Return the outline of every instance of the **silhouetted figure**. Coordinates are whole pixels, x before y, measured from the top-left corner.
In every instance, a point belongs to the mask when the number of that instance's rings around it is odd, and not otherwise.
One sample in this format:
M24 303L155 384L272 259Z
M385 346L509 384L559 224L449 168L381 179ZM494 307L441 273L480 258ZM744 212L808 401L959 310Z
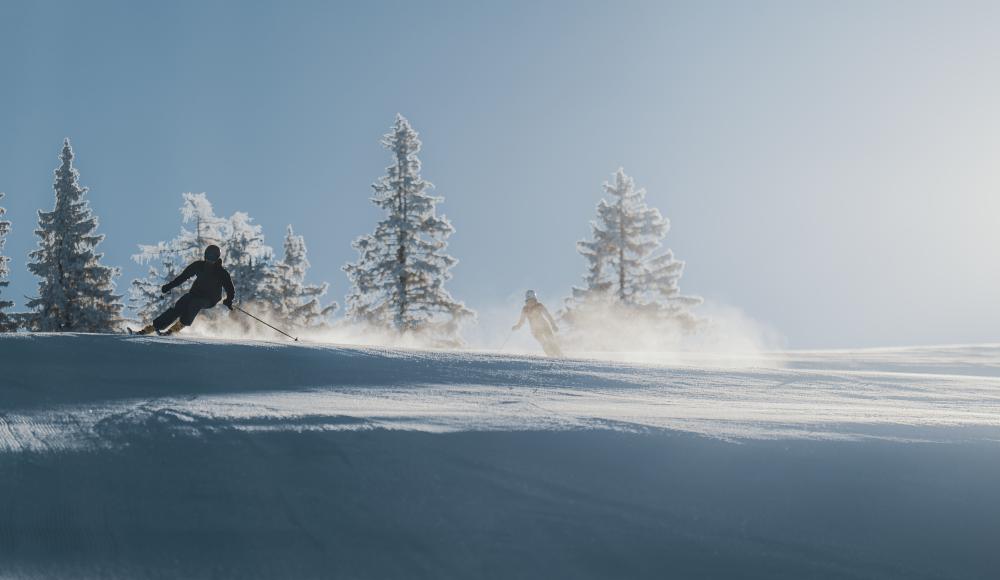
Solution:
M204 252L204 259L193 262L177 278L160 288L164 294L193 277L197 277L191 289L170 308L136 334L150 334L155 331L160 334L173 334L190 325L201 310L213 307L221 300L223 288L227 296L222 303L232 311L235 289L229 273L222 265L220 247L211 244Z
M538 300L533 290L527 290L525 298L525 304L522 309L520 319L511 329L517 331L527 319L532 335L541 345L545 353L550 356L562 357L563 354L555 335L558 327L548 311Z

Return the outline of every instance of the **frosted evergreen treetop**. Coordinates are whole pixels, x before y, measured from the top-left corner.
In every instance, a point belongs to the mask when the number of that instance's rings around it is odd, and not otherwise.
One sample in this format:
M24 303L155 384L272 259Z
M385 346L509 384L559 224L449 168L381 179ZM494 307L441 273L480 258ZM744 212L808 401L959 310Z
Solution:
M39 225L35 232L39 239L38 248L30 253L29 270L39 278L38 296L26 304L33 311L26 318L29 327L36 330L49 331L105 332L114 330L120 324L122 308L121 296L115 294L114 278L119 275L118 269L101 265L102 254L96 253L96 247L105 237L96 233L98 222L85 197L87 190L78 183L79 174L73 165L74 154L69 139L65 139L60 157L61 165L55 172L55 207L51 212L38 211Z
M444 286L457 260L445 253L447 237L455 230L447 218L436 214L436 205L444 199L428 194L433 185L421 178L421 163L417 155L422 147L418 135L402 115L398 115L390 131L380 142L390 152L394 161L373 185L374 195L371 201L387 214L376 226L374 232L356 240L353 245L359 253L358 261L344 267L352 283L352 289L347 298L347 315L349 319L402 333L434 334L446 341L456 341L459 321L474 316L471 311L451 296Z
M648 206L645 199L646 191L635 186L634 180L620 168L615 172L613 181L604 183L603 187L607 197L598 203L596 219L591 223L592 239L578 242L578 250L589 263L584 286L574 288L569 311L589 303L615 304L643 310L647 313L678 317L689 317L686 310L701 303L701 298L680 295L679 282L683 272L684 262L677 260L669 249L658 253L671 224L657 209Z
M265 291L264 286L273 263L273 249L265 244L262 227L254 222L248 213L237 211L230 217L226 230L226 236L220 245L223 251L224 262L231 275L235 285L237 298L240 302L263 301Z
M294 234L292 226L288 224L284 241L284 254L282 259L274 264L264 285L263 300L276 318L289 325L299 328L314 328L324 325L338 307L336 301L324 307L320 303L320 298L327 292L328 284L313 285L307 284L305 280L310 264L307 258L307 252L304 236Z

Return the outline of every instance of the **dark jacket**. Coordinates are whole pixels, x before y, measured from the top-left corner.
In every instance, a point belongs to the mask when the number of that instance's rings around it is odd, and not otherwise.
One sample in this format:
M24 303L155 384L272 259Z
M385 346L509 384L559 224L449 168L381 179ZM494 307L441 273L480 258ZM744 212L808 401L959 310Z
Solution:
M165 292L182 284L192 277L197 277L188 293L211 301L211 307L218 303L221 298L223 288L227 295L227 301L231 302L235 296L235 289L229 273L220 262L209 263L203 260L198 260L189 265L179 276L165 286Z

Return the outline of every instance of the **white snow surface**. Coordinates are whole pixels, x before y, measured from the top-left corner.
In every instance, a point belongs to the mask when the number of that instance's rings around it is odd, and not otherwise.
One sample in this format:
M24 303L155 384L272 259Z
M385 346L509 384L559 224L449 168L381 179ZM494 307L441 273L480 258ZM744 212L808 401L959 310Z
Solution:
M584 358L559 360L501 353L427 351L332 345L74 334L0 335L0 578L100 577L381 578L988 578L1000 565L993 543L1000 525L1000 345L773 353L748 357L671 357L671 364L637 364Z
M2 399L7 409L0 421L0 451L82 448L103 443L98 426L133 415L168 414L203 429L333 430L381 428L432 432L597 429L672 429L723 438L844 438L887 437L940 442L973 435L959 427L1000 428L1000 346L983 346L776 353L757 357L751 366L733 368L718 358L689 359L670 366L468 352L441 352L327 345L70 334L66 335L10 335L0 339L4 363Z

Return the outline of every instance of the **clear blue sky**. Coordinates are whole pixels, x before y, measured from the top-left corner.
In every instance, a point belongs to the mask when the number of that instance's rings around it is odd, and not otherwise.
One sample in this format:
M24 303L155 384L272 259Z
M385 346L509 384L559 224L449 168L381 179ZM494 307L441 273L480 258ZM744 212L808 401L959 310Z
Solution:
M603 181L620 165L649 191L649 197L674 223L667 243L688 265L681 289L736 307L783 332L792 347L856 346L984 341L1000 339L1000 176L1000 4L992 2L554 2L82 2L37 1L0 3L0 190L14 226L5 253L14 258L11 293L20 304L36 285L24 267L38 208L52 207L52 174L63 137L72 138L83 183L101 220L107 262L124 268L120 289L142 271L128 259L138 244L167 239L177 233L181 192L207 192L221 215L244 209L257 219L276 250L288 222L307 238L315 281L328 280L339 302L348 286L340 267L355 257L350 241L371 229L378 215L367 198L389 159L377 142L399 111L408 117L424 139L424 174L447 200L440 208L456 225L450 251L461 260L450 289L474 308L495 308L530 287L557 304L584 273L574 242L586 236Z

